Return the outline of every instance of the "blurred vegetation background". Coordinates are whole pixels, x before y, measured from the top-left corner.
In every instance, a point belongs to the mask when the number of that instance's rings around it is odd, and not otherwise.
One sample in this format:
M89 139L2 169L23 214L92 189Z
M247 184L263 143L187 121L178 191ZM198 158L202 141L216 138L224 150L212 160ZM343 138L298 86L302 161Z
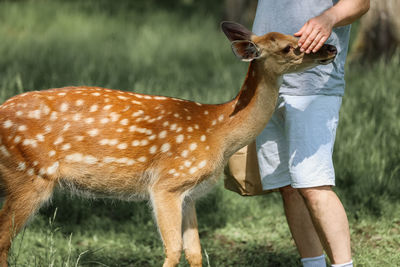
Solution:
M113 0L30 0L4 1L0 3L0 102L21 92L71 85L89 85L121 89L131 91L180 97L207 103L218 103L230 100L238 91L247 69L247 64L237 61L232 54L229 43L219 29L220 22L225 19L239 21L250 28L257 1L243 0L212 1L178 0ZM350 219L354 258L356 266L394 266L400 262L400 109L400 65L398 19L393 11L398 7L399 0L375 1L371 5L372 11L352 28L350 59L346 67L346 92L343 103L334 156L337 178L336 190L343 201ZM10 266L161 266L163 259L162 244L153 221L151 211L146 203L129 203L105 200L84 200L59 192L13 243ZM299 258L288 231L279 194L245 198L224 190L221 182L211 193L197 203L201 239L205 266L299 266ZM188 266L183 258L180 266Z

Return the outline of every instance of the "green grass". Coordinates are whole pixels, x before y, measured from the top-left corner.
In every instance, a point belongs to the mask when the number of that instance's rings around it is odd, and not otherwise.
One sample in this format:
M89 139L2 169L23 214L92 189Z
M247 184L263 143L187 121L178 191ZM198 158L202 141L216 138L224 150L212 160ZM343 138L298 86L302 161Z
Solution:
M229 100L236 94L244 77L247 65L236 60L232 54L228 42L219 29L219 13L221 8L212 1L205 1L199 4L189 0L175 1L75 1L0 1L0 102L21 92L70 85L92 85L155 94L175 96L208 103L217 103ZM400 262L400 207L398 190L400 186L400 147L397 142L400 138L399 103L400 95L399 56L386 63L382 62L369 66L347 65L347 85L337 137L334 157L337 175L337 190L349 214L355 264L359 266L393 266ZM14 241L10 261L11 266L161 266L163 259L162 245L147 203L133 203L71 199L68 195L56 194L51 204L43 208L40 213ZM227 191L219 184L216 189L197 204L204 263L213 266L299 266L299 259L287 227L279 195L275 194L260 197L244 198ZM188 266L183 258L180 266ZM57 207L57 215L54 220L54 212Z

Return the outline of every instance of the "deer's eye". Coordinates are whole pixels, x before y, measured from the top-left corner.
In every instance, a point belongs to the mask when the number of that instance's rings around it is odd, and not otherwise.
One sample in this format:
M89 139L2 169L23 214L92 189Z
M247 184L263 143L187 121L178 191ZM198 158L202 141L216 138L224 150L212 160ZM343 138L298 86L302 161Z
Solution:
M289 45L288 45L281 51L286 54L287 53L289 53L292 47Z

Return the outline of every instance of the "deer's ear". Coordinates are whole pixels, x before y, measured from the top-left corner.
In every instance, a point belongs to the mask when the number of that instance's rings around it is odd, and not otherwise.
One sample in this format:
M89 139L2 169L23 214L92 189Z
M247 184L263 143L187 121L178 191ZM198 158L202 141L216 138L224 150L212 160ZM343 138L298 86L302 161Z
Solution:
M221 27L223 31L227 37L232 43L232 41L241 40L251 40L251 36L254 35L252 32L242 25L234 22L230 22L226 21L221 23Z
M259 58L261 54L261 52L259 48L254 42L245 40L239 40L235 41L232 41L232 49L234 53L237 57L243 61L244 61L248 62Z

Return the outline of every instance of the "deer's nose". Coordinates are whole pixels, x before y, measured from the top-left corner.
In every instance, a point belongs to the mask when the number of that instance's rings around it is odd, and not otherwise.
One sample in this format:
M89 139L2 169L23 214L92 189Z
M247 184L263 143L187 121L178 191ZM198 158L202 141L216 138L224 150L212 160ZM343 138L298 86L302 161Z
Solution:
M337 52L337 48L335 46L327 44L327 51L332 54L335 54L336 56Z

